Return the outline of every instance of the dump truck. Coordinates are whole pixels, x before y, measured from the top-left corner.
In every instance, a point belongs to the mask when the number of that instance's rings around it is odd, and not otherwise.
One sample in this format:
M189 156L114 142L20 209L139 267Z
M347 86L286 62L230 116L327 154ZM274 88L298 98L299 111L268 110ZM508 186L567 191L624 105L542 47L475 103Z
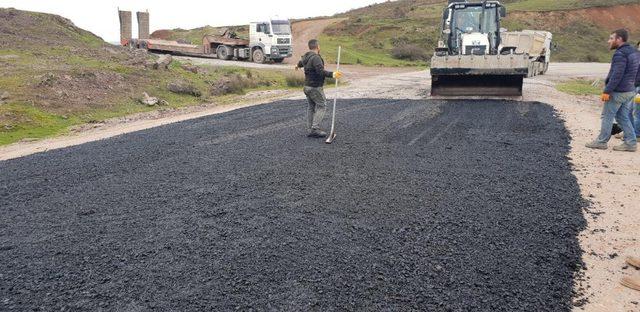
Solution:
M450 0L442 19L442 37L431 60L432 95L449 96L487 95L492 96L522 96L524 78L544 74L548 69L551 53L552 34L548 32L531 30L512 32L500 27L502 18L506 17L506 8L498 1L473 2L458 0Z
M191 44L167 40L153 39L149 37L149 17L148 12L138 12L139 38L132 38L131 23L131 11L119 11L121 34L121 45L136 48L146 49L152 52L228 60L252 61L258 63L265 63L269 61L276 63L282 63L285 58L291 57L293 53L291 27L289 20L277 19L272 19L262 22L252 22L249 26L249 39L241 39L234 32L227 29L220 34L208 34L203 36L201 44Z

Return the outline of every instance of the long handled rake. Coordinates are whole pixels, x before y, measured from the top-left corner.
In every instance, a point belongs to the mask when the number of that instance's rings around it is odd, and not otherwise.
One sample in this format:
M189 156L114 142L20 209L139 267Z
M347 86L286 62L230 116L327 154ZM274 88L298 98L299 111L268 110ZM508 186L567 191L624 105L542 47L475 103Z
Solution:
M326 144L330 144L335 140L336 136L335 122L336 120L336 107L338 95L339 79L336 79L335 84L335 95L333 103L332 120L331 126L331 130L329 135L325 142ZM339 71L340 67L341 53L341 46L339 46L338 51L337 66L336 71Z

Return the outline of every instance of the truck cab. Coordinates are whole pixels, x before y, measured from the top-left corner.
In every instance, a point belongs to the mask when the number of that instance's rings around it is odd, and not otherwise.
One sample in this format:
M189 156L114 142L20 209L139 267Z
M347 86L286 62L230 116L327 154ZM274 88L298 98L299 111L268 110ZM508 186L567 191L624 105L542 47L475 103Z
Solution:
M285 58L291 57L293 53L292 42L292 34L290 20L282 20L273 19L263 22L254 22L250 23L250 45L253 61L258 63L262 63L268 60L272 60L276 63L282 63Z

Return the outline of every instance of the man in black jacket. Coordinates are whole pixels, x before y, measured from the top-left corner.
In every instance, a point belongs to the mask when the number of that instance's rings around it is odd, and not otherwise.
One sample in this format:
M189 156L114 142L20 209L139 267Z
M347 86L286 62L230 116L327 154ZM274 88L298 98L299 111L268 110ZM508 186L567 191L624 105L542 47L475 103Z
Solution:
M325 82L325 78L331 77L335 79L339 79L343 76L340 71L332 72L326 71L324 67L324 61L320 55L320 46L318 40L314 39L309 41L308 45L310 51L305 54L297 65L296 70L304 67L305 77L305 81L304 92L307 98L309 106L308 111L308 121L309 137L323 138L327 136L326 132L320 129L320 127L326 111L326 97L323 88Z

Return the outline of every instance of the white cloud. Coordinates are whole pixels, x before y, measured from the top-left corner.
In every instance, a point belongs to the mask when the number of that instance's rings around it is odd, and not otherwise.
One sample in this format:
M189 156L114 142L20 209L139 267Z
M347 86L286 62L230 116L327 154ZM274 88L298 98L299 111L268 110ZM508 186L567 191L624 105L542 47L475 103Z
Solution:
M207 25L217 26L246 24L250 22L276 16L284 18L301 18L331 15L375 3L385 2L381 0L355 0L281 1L250 0L246 1L228 1L212 0L208 1L180 0L169 1L159 0L96 0L92 1L66 0L0 0L0 7L13 7L17 9L57 14L70 19L78 26L100 36L107 41L114 42L119 41L119 27L117 13L118 6L123 10L138 11L150 10L151 30L178 28L190 29ZM136 26L134 21L134 34Z

